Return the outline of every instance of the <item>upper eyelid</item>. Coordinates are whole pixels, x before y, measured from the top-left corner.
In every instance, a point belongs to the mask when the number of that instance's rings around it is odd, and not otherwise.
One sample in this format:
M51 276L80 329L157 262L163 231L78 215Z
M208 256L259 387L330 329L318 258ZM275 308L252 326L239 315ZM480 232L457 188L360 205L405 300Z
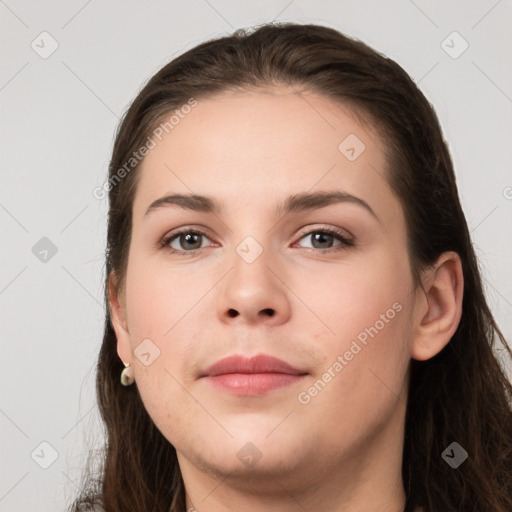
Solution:
M324 225L319 227L311 227L310 225L299 229L298 236L310 234L317 231L340 231L346 233L350 239L355 239L355 237L350 231L345 228L336 227L332 226L328 226Z
M177 231L173 230L164 235L163 238L166 239L185 233L196 233L209 236L209 229L204 227L196 227L192 225L190 226L184 226L180 228L176 228ZM355 238L353 234L348 230L344 228L322 225L313 226L307 225L298 230L297 236L308 234L315 231L330 230L337 230L345 232L351 237Z

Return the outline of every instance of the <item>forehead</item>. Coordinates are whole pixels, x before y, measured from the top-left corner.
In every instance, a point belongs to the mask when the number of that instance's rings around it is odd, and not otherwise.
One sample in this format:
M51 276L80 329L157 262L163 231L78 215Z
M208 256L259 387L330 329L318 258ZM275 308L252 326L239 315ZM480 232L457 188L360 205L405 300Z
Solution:
M235 204L262 204L290 194L314 190L342 189L347 192L366 196L367 201L391 199L386 178L385 141L361 122L353 110L318 93L300 92L290 87L271 87L263 89L237 92L226 92L204 99L197 99L197 105L184 114L159 140L153 136L156 145L142 161L134 211L140 214L152 201L166 193L176 192L217 196L220 201Z

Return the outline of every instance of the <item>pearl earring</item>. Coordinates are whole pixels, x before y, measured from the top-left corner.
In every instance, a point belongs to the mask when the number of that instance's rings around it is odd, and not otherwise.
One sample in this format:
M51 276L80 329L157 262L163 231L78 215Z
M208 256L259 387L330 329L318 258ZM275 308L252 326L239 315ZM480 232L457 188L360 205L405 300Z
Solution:
M129 386L134 383L133 368L130 367L130 363L123 363L125 366L121 373L120 381L123 386Z

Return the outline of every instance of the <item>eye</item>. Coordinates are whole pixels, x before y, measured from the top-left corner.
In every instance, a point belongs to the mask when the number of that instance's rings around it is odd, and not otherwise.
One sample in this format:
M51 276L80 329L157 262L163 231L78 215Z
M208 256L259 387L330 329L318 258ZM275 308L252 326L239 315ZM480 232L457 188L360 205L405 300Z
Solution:
M203 238L208 238L204 232L197 230L186 229L175 233L165 237L162 240L159 244L162 248L167 248L173 253L182 253L187 252L192 253L205 247L202 244Z
M206 247L202 243L205 239L210 240L206 234L201 230L187 228L164 237L158 244L160 248L166 249L171 253L179 253L183 254L188 253L193 254L197 251ZM344 249L355 245L354 239L347 237L344 231L334 228L320 228L307 232L303 232L300 238L302 240L312 237L312 247L307 248L312 250L317 249L321 252L330 252ZM339 244L332 244L338 239Z
M318 249L322 252L326 252L333 247L337 247L339 248L334 250L341 250L344 248L354 246L354 241L346 237L344 232L335 228L322 228L307 232L300 240L303 240L312 237L312 249ZM340 242L338 245L332 245L336 239Z

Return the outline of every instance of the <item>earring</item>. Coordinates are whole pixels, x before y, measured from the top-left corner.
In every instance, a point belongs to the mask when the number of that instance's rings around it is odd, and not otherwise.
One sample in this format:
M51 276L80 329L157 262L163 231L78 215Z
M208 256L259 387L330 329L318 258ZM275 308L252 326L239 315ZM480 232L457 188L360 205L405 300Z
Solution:
M130 363L123 363L125 366L121 373L120 381L123 386L129 386L134 383L133 368L130 367Z

